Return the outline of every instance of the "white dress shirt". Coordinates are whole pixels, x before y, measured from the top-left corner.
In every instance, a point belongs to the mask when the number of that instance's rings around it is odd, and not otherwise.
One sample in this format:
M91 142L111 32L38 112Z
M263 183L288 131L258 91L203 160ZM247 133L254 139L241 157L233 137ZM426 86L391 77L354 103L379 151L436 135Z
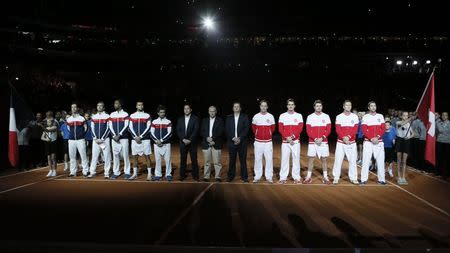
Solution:
M213 126L215 121L215 116L214 118L210 118L209 127L209 137L212 137L213 133L212 135Z

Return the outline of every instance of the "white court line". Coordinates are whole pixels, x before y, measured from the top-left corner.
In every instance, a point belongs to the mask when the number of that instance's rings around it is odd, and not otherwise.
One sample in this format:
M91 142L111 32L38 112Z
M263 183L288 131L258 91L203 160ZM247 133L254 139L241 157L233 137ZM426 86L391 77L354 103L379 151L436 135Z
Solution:
M265 183L256 183L258 184L251 183L229 182L190 182L182 181L184 182L174 181L170 182L166 181L152 181L132 180L118 179L114 180L100 179L95 179L73 178L60 178L54 181L70 181L74 182L78 181L87 182L116 182L137 183L160 184L209 184L213 183L223 185L248 185L254 186L261 185L284 186L313 186L336 187L362 187L358 185L349 184L327 185L318 183L314 184L297 184L291 183L281 184L273 183L275 184ZM365 185L365 187L393 187L391 186L387 186L375 184Z
M26 187L43 182L48 181L54 180L60 177L64 176L66 175L61 175L54 177L50 178L46 178L46 179L34 182L19 186L5 190L1 191L0 194L6 193L12 191Z
M159 245L163 242L164 242L171 230L177 226L178 224L189 212L198 202L204 195L215 183L210 183L203 191L199 193L199 194L190 205L190 206L185 209L171 225L172 226L169 226L161 236L154 244L155 245Z
M15 173L1 176L0 175L0 179L13 176L27 173L35 171L44 169L48 169L48 166L44 166L42 167L36 168L29 170ZM59 164L55 164L58 166L65 164L63 163L57 163Z

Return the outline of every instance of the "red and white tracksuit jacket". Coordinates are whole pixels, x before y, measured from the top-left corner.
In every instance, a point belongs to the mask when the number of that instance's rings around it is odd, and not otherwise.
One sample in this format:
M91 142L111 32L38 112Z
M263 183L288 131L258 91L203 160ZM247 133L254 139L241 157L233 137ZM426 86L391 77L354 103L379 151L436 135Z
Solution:
M283 143L287 143L287 138L290 137L295 141L298 140L303 129L303 118L301 114L296 112L291 113L287 112L284 113L279 116L278 126L278 130L282 137L282 139Z
M275 121L273 115L269 113L258 113L253 117L252 122L252 129L255 136L255 141L260 142L271 142L272 140L272 135L275 129Z
M311 144L315 143L315 139L319 138L323 138L322 142L327 144L328 140L327 138L331 131L331 122L330 118L328 114L322 113L318 114L314 112L307 117L306 126L307 133L309 138L309 143Z
M349 113L347 116L345 113L340 113L336 118L335 126L338 139L337 141L344 144L343 139L344 137L348 137L351 144L356 142L355 141L355 137L357 133L358 129L358 124L359 120L357 115L353 113Z
M377 137L379 141L379 142L383 142L382 137L385 131L385 123L383 115L379 114L373 114L373 115L369 113L363 116L361 126L362 124L362 131L366 141L370 141L372 138Z

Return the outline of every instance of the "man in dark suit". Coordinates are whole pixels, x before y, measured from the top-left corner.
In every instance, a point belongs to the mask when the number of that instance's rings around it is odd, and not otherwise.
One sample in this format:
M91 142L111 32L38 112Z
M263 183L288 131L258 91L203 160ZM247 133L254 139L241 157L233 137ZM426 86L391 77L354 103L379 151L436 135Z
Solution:
M239 102L235 102L233 105L233 114L227 116L226 121L226 132L229 151L229 166L227 182L231 182L235 178L236 163L236 159L238 153L241 167L241 180L244 182L248 182L248 177L246 160L247 156L247 138L249 130L249 120L247 115L241 112L241 106Z
M202 149L204 157L204 176L203 181L207 182L210 178L210 174L211 170L210 168L212 159L215 170L215 179L217 182L221 182L221 175L220 175L222 167L221 160L221 151L223 144L222 136L224 131L224 123L222 119L216 116L217 114L217 110L215 106L210 106L208 110L209 116L203 119L202 122L200 134L202 138Z
M197 140L199 129L199 121L198 117L192 114L192 109L191 105L187 104L184 107L184 115L178 119L176 128L177 134L180 140L180 182L187 178L186 177L187 153L189 152L191 158L192 168L192 175L194 180L199 181L199 176L197 156Z

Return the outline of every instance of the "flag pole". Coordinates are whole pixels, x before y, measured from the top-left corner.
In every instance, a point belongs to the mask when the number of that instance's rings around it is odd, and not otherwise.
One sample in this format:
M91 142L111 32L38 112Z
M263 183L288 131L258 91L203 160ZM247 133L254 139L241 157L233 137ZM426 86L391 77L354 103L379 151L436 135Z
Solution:
M428 78L427 84L421 97L421 99L420 99L416 109L415 112L418 112L419 107L422 102L422 101L427 90L430 84L431 78L433 77L436 67L437 66L434 66L431 74L430 75L429 80Z

